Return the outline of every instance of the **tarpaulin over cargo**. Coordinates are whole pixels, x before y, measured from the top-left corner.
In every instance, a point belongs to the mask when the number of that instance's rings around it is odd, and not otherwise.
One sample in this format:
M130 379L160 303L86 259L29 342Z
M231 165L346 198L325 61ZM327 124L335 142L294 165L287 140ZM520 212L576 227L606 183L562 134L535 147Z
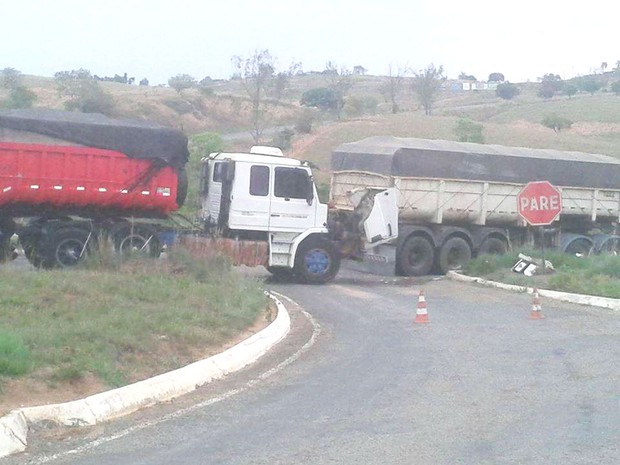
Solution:
M100 114L96 114L37 109L0 111L0 140L11 139L3 136L3 129L29 132L81 145L117 151L133 158L162 160L165 164L182 168L188 160L188 139L182 132L156 124L137 120L113 119ZM17 142L27 142L25 139Z
M383 137L379 136L343 144L334 150L331 161L333 171L361 171L391 176L448 179L460 179L523 184L532 181L546 180L558 186L591 187L597 188L620 189L620 160L604 155L546 149L537 149L411 138Z

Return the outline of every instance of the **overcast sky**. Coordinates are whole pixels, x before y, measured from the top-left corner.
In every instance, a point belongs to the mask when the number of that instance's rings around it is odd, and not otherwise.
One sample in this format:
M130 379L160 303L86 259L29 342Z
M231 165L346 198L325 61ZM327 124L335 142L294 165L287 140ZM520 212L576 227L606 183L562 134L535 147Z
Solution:
M85 68L101 76L127 73L139 80L145 77L153 84L165 83L173 75L185 73L197 78L229 78L233 72L231 56L249 57L256 49L269 49L279 70L287 69L291 62L301 62L304 71L322 71L328 60L349 69L361 64L371 74L386 75L389 65L419 70L431 63L443 66L448 77L455 78L463 71L485 81L491 72L502 72L510 82L534 81L546 73L560 74L564 79L600 70L601 62L607 62L610 71L620 59L618 24L620 4L617 0L578 2L547 0L433 0L308 0L304 1L248 0L147 0L0 0L0 68L13 67L25 74L52 76L57 71Z

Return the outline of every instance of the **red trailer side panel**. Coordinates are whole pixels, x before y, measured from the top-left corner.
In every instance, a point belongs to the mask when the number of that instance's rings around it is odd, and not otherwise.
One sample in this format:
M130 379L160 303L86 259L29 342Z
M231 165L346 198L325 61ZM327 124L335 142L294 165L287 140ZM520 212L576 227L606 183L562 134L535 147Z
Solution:
M149 211L165 215L179 208L176 202L178 179L175 170L171 166L155 167L153 160L130 158L119 152L88 147L13 143L0 142L0 207L13 204L30 205L49 205L57 207L95 207L133 211Z

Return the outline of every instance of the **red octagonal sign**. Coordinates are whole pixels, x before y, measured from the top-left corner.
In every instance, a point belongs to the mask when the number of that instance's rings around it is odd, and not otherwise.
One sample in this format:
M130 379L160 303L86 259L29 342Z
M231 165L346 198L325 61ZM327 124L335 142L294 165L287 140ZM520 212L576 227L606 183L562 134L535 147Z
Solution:
M548 181L529 182L519 193L517 197L518 208L518 212L522 218L526 220L529 224L534 226L541 225L548 225L555 221L561 212L562 208L562 199L561 192Z

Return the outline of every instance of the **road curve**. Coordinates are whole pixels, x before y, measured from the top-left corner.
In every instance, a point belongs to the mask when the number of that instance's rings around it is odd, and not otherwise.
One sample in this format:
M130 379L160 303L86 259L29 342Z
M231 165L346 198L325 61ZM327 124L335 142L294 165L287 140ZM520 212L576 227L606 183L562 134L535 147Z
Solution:
M42 433L30 453L10 458L7 463L91 464L342 464L561 464L620 463L619 370L615 361L620 357L620 319L616 312L542 300L544 320L530 321L531 296L444 280L390 279L346 272L328 286L310 286L269 282L265 285L291 298L314 317L314 324L292 303L286 303L298 328L268 360L216 386L203 389L186 399L81 433L50 433ZM414 325L418 289L425 290L430 324Z

